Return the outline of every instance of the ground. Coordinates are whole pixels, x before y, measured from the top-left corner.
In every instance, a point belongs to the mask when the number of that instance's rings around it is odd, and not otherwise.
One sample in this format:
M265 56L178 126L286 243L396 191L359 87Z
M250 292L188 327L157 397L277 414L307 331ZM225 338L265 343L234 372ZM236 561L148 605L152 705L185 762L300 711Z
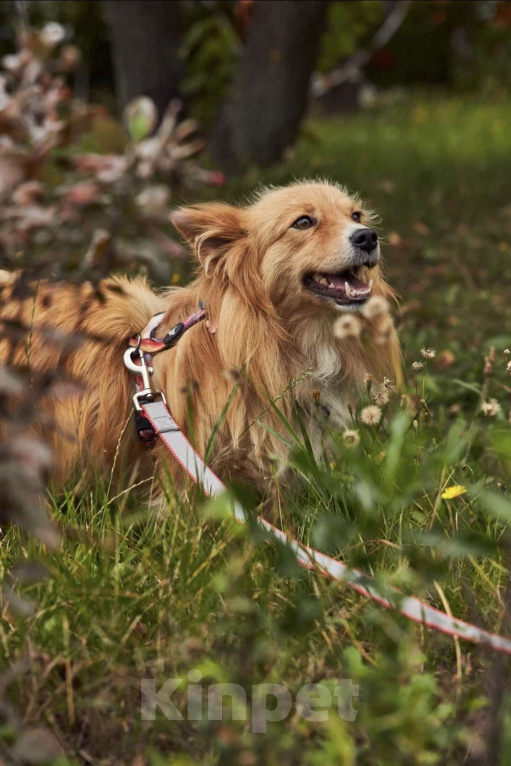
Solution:
M388 765L509 763L508 659L409 623L341 586L299 569L287 549L265 544L255 528L240 528L228 519L228 501L180 503L169 490L169 515L155 520L129 492L118 497L99 487L92 493L53 499L53 509L64 530L62 550L53 554L11 529L4 536L0 561L4 574L21 558L37 559L49 569L43 582L20 584L17 591L27 600L4 608L0 628L0 650L4 664L23 657L26 661L9 681L9 700L27 724L41 722L62 743L71 763L116 764L295 764ZM303 176L329 177L359 191L379 212L388 278L402 296L398 314L410 397L405 406L397 399L381 427L367 427L355 417L362 444L349 449L340 434L330 434L324 460L316 464L301 433L296 435L294 463L303 480L301 492L274 485L275 521L306 541L440 607L494 631L511 634L511 621L506 614L509 562L506 526L511 510L506 493L511 455L510 384L504 351L511 346L510 261L511 204L509 176L511 102L404 95L359 115L311 119L294 153L281 167L228 186L226 196L233 200L259 181L276 183ZM159 709L155 720L141 720L141 679L155 679L157 691L167 679L183 679L171 699L183 713L193 684L237 683L248 698L248 720L168 720ZM357 686L355 721L338 714L335 699L323 722L305 720L293 708L283 720L268 723L266 734L254 732L261 683L282 683L294 698L304 684L320 683L327 697L342 679ZM6 744L14 738L12 724L0 730ZM492 399L499 403L484 416L480 405ZM422 346L436 350L435 359L421 357ZM451 486L459 487L451 499L441 496ZM413 361L426 364L416 373ZM360 407L372 402L367 393Z

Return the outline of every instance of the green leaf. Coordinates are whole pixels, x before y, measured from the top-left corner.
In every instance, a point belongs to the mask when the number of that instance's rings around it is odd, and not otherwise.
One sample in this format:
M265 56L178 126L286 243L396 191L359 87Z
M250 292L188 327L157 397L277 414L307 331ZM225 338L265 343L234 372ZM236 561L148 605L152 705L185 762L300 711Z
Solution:
M489 490L482 490L477 496L476 498L480 505L491 514L504 522L511 522L511 500L505 496Z

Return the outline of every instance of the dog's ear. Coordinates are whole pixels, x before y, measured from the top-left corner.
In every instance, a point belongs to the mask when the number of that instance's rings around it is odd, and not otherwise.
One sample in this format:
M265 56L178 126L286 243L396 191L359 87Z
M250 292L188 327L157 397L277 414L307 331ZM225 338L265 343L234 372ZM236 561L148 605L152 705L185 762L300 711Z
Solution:
M237 208L224 203L207 203L200 205L180 208L171 213L171 221L185 239L193 248L207 275L218 275L237 289L239 294L254 311L265 312L266 316L271 315L273 311L261 283L258 260L253 243L249 243L247 214L244 208Z
M229 250L238 242L246 237L242 224L242 210L224 203L207 203L202 205L180 208L171 213L171 221L185 239L194 249L207 274L215 270Z

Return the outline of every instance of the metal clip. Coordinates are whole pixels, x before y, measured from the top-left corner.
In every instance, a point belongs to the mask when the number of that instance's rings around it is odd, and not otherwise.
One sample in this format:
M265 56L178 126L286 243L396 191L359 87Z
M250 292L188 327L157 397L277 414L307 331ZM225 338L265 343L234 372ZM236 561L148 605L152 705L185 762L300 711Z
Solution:
M160 396L166 404L166 400L162 391L153 389L151 385L150 376L153 372L153 368L147 365L143 351L139 348L129 347L124 354L124 364L129 371L141 377L143 386L141 390L136 393L133 398L134 406L137 411L141 411L142 407L140 400L153 401L156 396ZM133 356L135 353L140 362L135 362Z

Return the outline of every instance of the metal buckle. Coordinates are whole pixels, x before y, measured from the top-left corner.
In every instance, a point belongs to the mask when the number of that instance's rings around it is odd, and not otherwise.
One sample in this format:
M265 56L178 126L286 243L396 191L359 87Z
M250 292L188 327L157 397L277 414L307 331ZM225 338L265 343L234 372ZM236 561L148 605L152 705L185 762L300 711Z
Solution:
M140 348L129 347L124 354L124 364L129 371L141 377L142 379L143 388L133 396L133 401L136 411L141 411L142 407L141 400L150 401L154 401L155 396L159 396L166 405L166 398L161 390L154 390L151 386L150 376L153 372L153 368L147 365L144 354ZM139 363L136 363L133 358L134 353L138 356Z
M144 401L140 402L140 399L146 400L145 403L153 402L156 397L160 397L164 404L167 404L166 398L164 394L161 390L144 389L136 393L133 397L133 401L136 411L138 412L142 411L142 407L144 403Z

